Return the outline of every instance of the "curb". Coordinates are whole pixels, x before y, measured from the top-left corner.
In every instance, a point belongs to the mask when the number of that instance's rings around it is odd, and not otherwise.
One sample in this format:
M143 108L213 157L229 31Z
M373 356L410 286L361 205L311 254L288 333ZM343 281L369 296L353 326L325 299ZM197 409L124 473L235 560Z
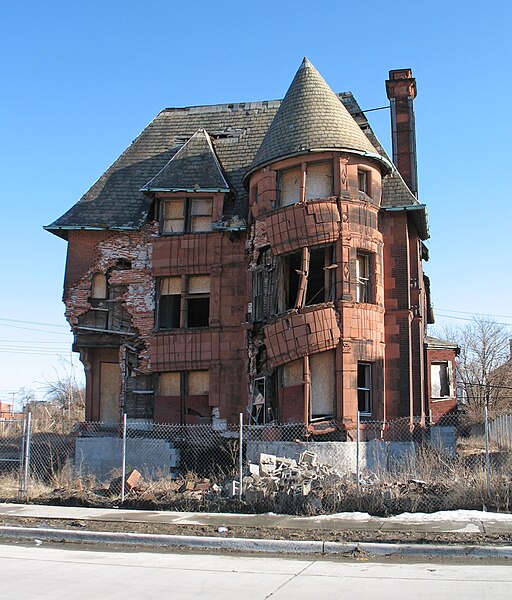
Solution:
M178 535L77 531L58 529L29 528L0 526L0 540L5 539L32 540L36 539L57 542L76 542L86 544L111 544L131 546L144 546L160 548L169 547L199 549L215 549L259 553L323 555L346 555L360 553L378 556L399 556L459 558L512 558L512 546L476 546L419 544L359 543L252 539L248 538L224 538L208 536L182 536Z

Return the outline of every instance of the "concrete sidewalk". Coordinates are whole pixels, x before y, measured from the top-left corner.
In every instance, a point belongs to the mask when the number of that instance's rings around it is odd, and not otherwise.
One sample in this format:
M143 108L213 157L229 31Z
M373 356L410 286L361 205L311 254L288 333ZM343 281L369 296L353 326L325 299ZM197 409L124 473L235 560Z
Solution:
M79 520L86 528L89 521L186 525L198 525L213 528L257 527L262 528L345 531L367 531L452 533L497 533L512 538L512 517L508 515L496 515L474 511L456 511L452 513L414 514L388 518L379 518L360 513L346 513L316 517L299 517L269 514L258 515L217 513L195 513L66 507L41 505L0 504L0 516L39 519L45 522L45 527L0 526L0 539L7 540L69 542L84 544L109 544L158 548L176 548L281 554L334 555L358 555L362 553L378 556L408 556L416 558L440 557L457 559L476 558L499 559L512 557L512 545L396 543L304 541L182 535L106 532L52 528L48 522L52 520Z
M246 514L127 510L119 508L110 509L0 503L0 516L43 519L47 520L56 519L88 521L171 524L178 525L196 525L208 527L247 527L341 531L376 531L438 533L479 533L512 535L512 516L474 511L453 511L453 519L450 513L435 513L428 515L421 513L404 516L383 518L373 517L363 513L344 513L311 517L269 514Z

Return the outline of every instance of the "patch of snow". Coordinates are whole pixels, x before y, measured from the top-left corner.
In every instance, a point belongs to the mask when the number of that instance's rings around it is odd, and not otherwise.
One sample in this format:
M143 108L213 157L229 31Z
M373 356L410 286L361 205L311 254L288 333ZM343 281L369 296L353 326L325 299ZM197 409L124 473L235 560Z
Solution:
M495 513L473 510L464 510L445 511L441 511L433 513L404 513L390 517L386 520L392 521L410 523L453 521L497 521L512 522L512 514Z

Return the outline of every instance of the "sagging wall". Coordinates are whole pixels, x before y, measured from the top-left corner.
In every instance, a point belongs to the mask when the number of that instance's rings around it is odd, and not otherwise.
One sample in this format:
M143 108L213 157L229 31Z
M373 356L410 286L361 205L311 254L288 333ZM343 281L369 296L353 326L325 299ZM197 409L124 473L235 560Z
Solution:
M250 392L253 402L252 419L262 422L269 418L287 422L318 422L335 419L349 429L354 428L360 399L358 375L365 364L371 369L370 389L372 408L368 416L384 418L384 305L383 242L378 223L381 188L381 173L369 160L338 153L326 153L318 156L280 161L253 174L250 183L251 232L249 242L249 287L252 291L251 319L253 324L249 337ZM308 197L308 170L323 161L332 164L333 183L331 193L320 198ZM297 201L281 205L283 173L297 168L298 164L302 166L296 189ZM266 415L253 409L261 379L265 379ZM322 397L315 410L315 395L319 385L333 394L332 409ZM369 194L360 190L362 169L367 178ZM328 186L321 182L316 189L328 190ZM359 272L364 266L369 273Z

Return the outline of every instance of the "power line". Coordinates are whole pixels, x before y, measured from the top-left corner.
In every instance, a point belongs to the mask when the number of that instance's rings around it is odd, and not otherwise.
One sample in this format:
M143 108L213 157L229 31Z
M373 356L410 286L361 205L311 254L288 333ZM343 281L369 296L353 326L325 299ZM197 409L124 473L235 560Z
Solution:
M26 327L4 323L0 323L0 326L6 327L26 330L31 331L44 333L48 333L54 335L71 335L71 332L66 332L66 333L58 331L53 331L43 330Z
M503 318L511 318L512 320L512 315L504 315L485 313L465 311L460 311L451 309L447 309L439 308L437 310L441 311L454 313L459 314L466 314L478 316L485 316Z
M23 320L13 319L2 317L0 317L0 321L6 321L8 322L19 323L37 325L47 326L58 327L67 327L67 325L50 323L42 322L36 322Z
M65 342L59 341L37 340L22 340L4 339L0 339L0 343L12 343L33 344L65 344Z
M434 313L443 318L447 318L451 319L460 320L468 322L474 322L474 319L471 318L461 317L450 315L442 314L434 308ZM496 321L494 322L499 325L509 326L512 324L510 323Z

